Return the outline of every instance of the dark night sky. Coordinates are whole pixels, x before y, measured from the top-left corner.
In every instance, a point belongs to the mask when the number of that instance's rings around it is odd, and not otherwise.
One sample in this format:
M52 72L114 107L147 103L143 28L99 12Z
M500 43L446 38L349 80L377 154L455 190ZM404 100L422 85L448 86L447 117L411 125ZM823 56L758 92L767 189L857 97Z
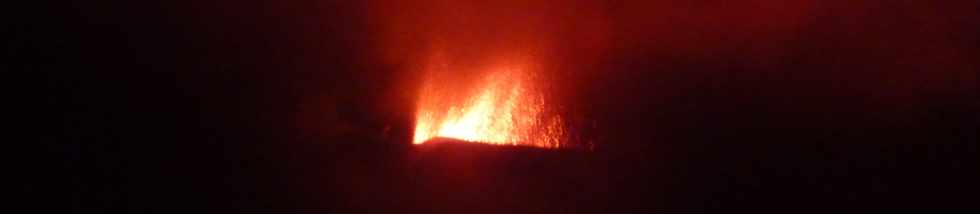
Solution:
M977 207L977 70L980 57L980 15L975 14L976 3L919 3L880 1L747 1L736 3L709 1L573 1L560 5L527 3L512 7L511 1L457 8L435 1L404 3L381 1L297 1L188 1L112 3L74 2L20 11L21 20L5 27L4 70L29 81L15 82L13 112L39 112L14 115L15 130L42 147L43 154L16 168L24 182L17 188L29 200L43 201L36 209L64 208L83 213L141 213L204 212L212 213L515 212L597 212L656 211L686 213L708 210L758 209ZM410 146L416 73L408 72L434 37L445 44L470 45L459 52L516 41L547 41L549 66L562 80L554 83L570 116L595 125L574 129L599 143L594 151L552 151L456 145L419 149ZM454 16L440 13L460 9Z

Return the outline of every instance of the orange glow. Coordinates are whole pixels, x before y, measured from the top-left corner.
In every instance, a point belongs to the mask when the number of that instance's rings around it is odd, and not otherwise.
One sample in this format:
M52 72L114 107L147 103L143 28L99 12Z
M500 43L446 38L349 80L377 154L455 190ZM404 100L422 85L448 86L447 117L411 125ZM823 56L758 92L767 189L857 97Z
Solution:
M485 70L472 73L485 74L471 86L459 86L429 78L423 85L418 104L414 144L421 144L435 137L453 138L470 142L503 145L516 145L549 148L561 147L564 128L560 117L549 114L544 96L533 84L534 82L526 65L518 63L490 66ZM444 65L441 69L447 69Z

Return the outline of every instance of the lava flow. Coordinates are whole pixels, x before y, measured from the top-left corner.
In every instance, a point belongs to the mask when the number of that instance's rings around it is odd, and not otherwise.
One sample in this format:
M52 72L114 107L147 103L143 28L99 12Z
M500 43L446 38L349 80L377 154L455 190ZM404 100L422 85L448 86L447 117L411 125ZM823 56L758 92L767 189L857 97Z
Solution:
M421 95L419 99L414 140L414 144L422 144L433 138L451 138L469 142L499 145L513 145L552 148L561 147L565 130L560 117L550 113L544 96L534 85L526 67L511 65L504 66L490 66L489 70L477 73L486 74L467 90L455 87L450 83L433 80L426 81L422 88Z

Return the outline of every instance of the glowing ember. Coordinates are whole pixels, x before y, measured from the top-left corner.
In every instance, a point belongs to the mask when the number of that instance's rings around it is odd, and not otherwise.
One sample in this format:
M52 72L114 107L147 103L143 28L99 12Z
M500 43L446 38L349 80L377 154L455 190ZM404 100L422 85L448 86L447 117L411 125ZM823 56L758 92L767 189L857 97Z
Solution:
M548 115L544 98L538 90L531 86L533 82L525 68L512 66L495 66L482 74L488 74L469 91L452 87L447 83L429 79L423 87L419 102L414 140L414 144L421 144L435 137L453 138L471 142L504 145L518 145L551 148L561 147L564 128L560 117Z

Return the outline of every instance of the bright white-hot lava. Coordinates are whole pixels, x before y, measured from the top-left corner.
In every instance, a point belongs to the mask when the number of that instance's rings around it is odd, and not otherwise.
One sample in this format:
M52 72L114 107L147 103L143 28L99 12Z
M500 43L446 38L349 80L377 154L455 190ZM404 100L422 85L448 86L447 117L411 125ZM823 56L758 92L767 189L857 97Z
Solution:
M533 84L534 80L530 78L529 71L519 65L492 66L489 71L482 72L483 76L475 85L464 87L470 90L455 87L451 84L431 80L424 83L419 100L414 139L414 144L421 144L435 137L452 138L471 142L504 145L517 145L550 148L562 147L564 132L564 128L560 117L549 112L545 97Z

